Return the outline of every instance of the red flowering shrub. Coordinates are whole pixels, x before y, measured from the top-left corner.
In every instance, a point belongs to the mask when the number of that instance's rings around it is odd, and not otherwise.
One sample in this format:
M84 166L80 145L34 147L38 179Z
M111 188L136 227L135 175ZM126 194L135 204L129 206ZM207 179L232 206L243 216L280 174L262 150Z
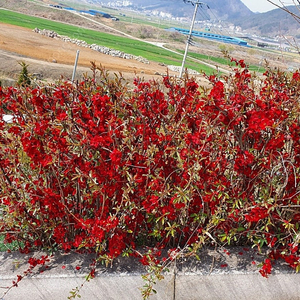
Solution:
M135 80L135 89L131 92L119 77L110 81L103 72L100 83L87 79L75 86L67 83L35 88L0 88L0 202L2 211L0 231L6 235L6 242L22 241L22 251L27 252L36 248L90 251L95 252L102 258L114 258L125 252L136 254L136 247L145 246L149 249L178 248L196 252L203 245L213 243L267 246L281 255L267 258L261 272L266 277L271 271L271 259L281 257L298 270L299 264L299 244L300 186L300 125L299 110L300 82L298 72L291 75L269 69L262 80L255 78L240 61L240 65L231 76L210 76L211 89L201 91L194 79L177 80L165 77L163 82ZM142 264L158 263L156 252L141 254ZM5 112L14 116L10 124L1 120Z

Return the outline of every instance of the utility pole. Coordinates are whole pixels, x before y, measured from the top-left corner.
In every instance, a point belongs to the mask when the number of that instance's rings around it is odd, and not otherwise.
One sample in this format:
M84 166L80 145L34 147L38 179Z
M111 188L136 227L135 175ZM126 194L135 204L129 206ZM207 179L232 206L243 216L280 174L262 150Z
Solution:
M78 49L77 51L75 60L74 67L72 76L72 80L70 81L74 82L75 78L76 70L78 62L79 54L80 51Z
M185 52L184 55L181 68L179 77L181 78L184 70L184 67L187 54L190 42L191 42L192 33L196 16L199 4L200 5L206 4L203 2L201 2L197 0L196 1L188 0L182 0L186 3L190 3L194 6L195 6L194 14L193 16L191 25L188 37L186 44Z

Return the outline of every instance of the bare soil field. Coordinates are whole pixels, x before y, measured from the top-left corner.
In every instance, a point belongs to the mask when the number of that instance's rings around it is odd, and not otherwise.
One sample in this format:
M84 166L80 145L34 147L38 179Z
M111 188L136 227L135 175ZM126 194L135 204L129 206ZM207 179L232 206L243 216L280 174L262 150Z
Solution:
M80 50L77 73L77 77L81 77L83 73L89 72L92 60L97 66L101 65L111 73L120 72L128 79L138 76L147 78L156 77L155 73L166 74L166 67L162 66L157 63L144 64L135 60L127 60L103 54L88 48L80 47L73 44L54 39L40 35L28 29L5 24L1 24L0 39L0 75L16 79L21 69L19 62L23 61L30 66L28 68L31 74L35 73L39 74L45 79L58 79L61 75L67 79L72 77L72 72L77 50Z

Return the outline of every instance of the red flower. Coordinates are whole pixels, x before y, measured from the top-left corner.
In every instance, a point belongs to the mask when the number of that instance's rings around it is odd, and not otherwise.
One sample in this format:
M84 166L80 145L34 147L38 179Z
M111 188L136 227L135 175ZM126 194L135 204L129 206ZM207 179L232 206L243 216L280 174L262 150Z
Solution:
M126 246L125 244L123 235L121 233L119 234L115 234L110 238L109 243L109 255L112 257L118 257L122 252L124 250Z
M90 272L90 274L89 274L91 278L95 278L95 269L93 268Z
M246 214L245 217L246 221L251 222L257 222L262 219L266 218L269 214L267 209L265 208L259 207L255 207L251 209L250 213Z
M140 261L142 264L146 266L149 265L149 261L146 255L145 254L142 258L141 260L140 258Z
M272 266L271 264L271 260L270 259L266 259L263 264L262 269L259 271L262 276L267 278L270 273L271 275Z
M113 163L117 165L120 165L121 160L122 156L122 152L118 151L120 150L114 149L110 154L110 158L112 162Z

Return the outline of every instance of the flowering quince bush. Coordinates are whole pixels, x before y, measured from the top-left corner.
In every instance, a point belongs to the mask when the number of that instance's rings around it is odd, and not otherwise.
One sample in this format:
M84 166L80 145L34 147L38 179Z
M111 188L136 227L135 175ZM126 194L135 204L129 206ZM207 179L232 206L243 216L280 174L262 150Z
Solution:
M105 71L101 71L99 80L87 78L75 85L65 82L43 87L16 87L0 88L0 203L2 212L0 218L0 232L4 234L6 243L18 241L22 252L27 253L35 249L89 252L95 253L96 258L89 277L95 276L95 264L100 261L108 262L121 255L138 256L143 264L151 268L151 275L145 277L150 283L142 293L145 298L149 295L156 276L160 280L162 270L179 255L197 256L198 249L206 245L246 245L269 248L260 272L265 278L271 273L273 261L283 258L293 269L299 270L300 170L300 73L287 74L277 70L268 69L261 80L250 73L243 61L234 61L237 65L231 76L210 76L211 89L200 88L192 77L178 80L165 76L161 82L136 79L132 91L120 75L111 80ZM10 124L1 120L4 114L14 115ZM32 267L49 259L45 257L31 262ZM170 256L162 258L160 252L167 248Z

